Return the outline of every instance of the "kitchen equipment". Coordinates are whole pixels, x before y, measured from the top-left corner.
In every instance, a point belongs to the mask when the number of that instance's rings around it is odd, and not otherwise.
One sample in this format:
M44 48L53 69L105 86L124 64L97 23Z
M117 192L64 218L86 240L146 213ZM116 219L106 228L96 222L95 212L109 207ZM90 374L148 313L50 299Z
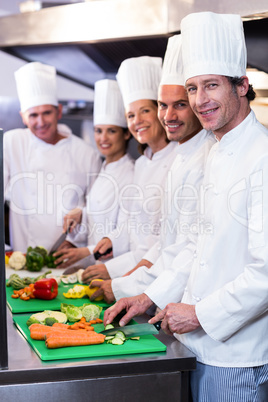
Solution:
M161 321L160 321L155 324L150 324L146 323L142 324L128 325L120 327L116 327L109 329L101 331L101 333L107 336L114 335L119 331L123 332L126 336L131 336L129 337L138 336L153 334L158 334L161 327Z
M13 315L13 321L19 330L26 339L41 360L49 361L50 360L72 359L83 358L81 359L92 358L98 358L100 359L109 358L109 356L128 355L132 354L166 352L166 346L153 335L144 335L138 340L126 340L122 346L104 343L103 344L86 346L68 347L56 349L49 349L45 346L45 342L31 339L29 329L26 324L26 322L31 315L27 314ZM98 333L104 328L103 324L97 324L93 326Z
M110 253L111 251L112 253L112 248L108 248L110 249L107 249L105 253L99 253L98 251L93 254L95 259L96 260L97 260L102 256L104 256Z
M69 267L64 270L62 275L70 275L77 272L78 270L83 269L84 271L85 267L81 266L74 266L72 267L73 266Z
M50 250L49 255L53 254L63 242L66 238L70 231L72 225L69 225L69 226L66 231L62 233L55 243L53 245Z

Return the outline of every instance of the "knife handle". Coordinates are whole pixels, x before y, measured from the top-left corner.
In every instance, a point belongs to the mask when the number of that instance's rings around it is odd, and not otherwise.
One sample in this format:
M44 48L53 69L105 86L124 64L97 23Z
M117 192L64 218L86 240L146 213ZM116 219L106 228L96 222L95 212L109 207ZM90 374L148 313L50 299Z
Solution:
M156 322L155 324L153 324L158 331L162 328L161 327L162 321L160 321Z
M96 261L97 260L102 256L105 256L106 255L112 251L112 248L110 248L106 250L104 254L103 252L102 254L98 252L98 251L94 253L94 257Z

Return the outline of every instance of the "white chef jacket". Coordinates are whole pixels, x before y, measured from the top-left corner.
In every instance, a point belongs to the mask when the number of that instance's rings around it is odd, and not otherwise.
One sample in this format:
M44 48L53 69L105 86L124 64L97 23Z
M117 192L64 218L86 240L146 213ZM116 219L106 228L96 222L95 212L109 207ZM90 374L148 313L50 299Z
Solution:
M88 195L87 196L86 206L83 210L82 217L82 221L78 231L86 234L86 243L91 255L97 243L109 232L116 228L119 217L119 201L120 195L124 188L133 181L134 167L134 160L127 154L126 154L118 160L107 164L106 161L103 162L101 170ZM68 238L73 244L77 245L77 241L81 242L81 236L77 235L72 237L71 233Z
M112 240L114 253L117 257L113 258L105 264L111 278L122 276L131 269L135 267L152 245L158 240L160 231L161 206L161 202L164 190L165 179L176 155L177 142L170 142L164 148L152 155L152 151L149 147L145 149L145 154L138 159L135 164L133 184L131 195L129 194L131 200L128 206L130 214L123 228L118 236L107 236ZM129 251L125 253L127 241L129 241Z
M81 139L71 133L70 129L66 125L58 124L58 132L65 137L54 145L46 143L38 138L28 129L15 129L4 133L4 182L5 194L10 200L10 232L12 249L25 252L29 246L42 246L49 250L62 232L63 220L64 215L70 210L77 207L82 207L85 203L85 196L94 181L101 166L101 159L97 152Z
M189 232L193 231L195 235L197 231L200 205L199 198L201 183L202 185L205 163L210 149L215 142L215 136L203 129L196 135L186 142L177 145L177 155L172 165L166 180L165 187L165 196L163 200L163 214L161 220L160 240L142 257L155 264L149 269L146 267L141 267L132 274L126 277L116 278L112 280L112 289L116 299L141 294L159 275L163 275L163 280L166 281L169 274L173 279L173 272L169 270L174 259L180 250L183 250L187 244ZM189 248L195 248L196 240L188 245ZM156 294L158 294L158 282L156 285ZM158 281L161 283L162 279Z
M210 365L233 367L250 367L268 364L268 344L267 340L268 326L268 207L268 131L257 120L252 110L243 122L224 136L220 141L212 147L206 166L204 181L206 192L204 207L204 220L211 223L212 231L199 234L196 250L193 256L193 263L187 285L181 299L183 303L196 305L196 311L201 327L190 333L175 336L196 355L198 361Z

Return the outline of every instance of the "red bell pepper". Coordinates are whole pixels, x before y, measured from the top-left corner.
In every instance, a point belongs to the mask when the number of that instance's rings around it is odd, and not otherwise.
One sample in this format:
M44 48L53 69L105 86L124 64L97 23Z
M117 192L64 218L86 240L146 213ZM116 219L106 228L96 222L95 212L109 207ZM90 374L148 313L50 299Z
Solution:
M58 286L57 281L53 278L44 278L35 282L34 287L34 291L33 293L35 297L39 299L50 300L55 299L58 293Z

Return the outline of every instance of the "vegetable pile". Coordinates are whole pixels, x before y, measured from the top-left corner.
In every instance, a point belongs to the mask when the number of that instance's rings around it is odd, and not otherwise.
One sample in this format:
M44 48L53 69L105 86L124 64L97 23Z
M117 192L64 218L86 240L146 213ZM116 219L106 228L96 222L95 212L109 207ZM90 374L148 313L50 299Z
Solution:
M47 251L44 247L38 246L34 248L28 247L26 255L26 265L28 270L31 271L40 271L45 265L49 268L55 268L56 266L54 262L56 258L51 255L49 255Z

